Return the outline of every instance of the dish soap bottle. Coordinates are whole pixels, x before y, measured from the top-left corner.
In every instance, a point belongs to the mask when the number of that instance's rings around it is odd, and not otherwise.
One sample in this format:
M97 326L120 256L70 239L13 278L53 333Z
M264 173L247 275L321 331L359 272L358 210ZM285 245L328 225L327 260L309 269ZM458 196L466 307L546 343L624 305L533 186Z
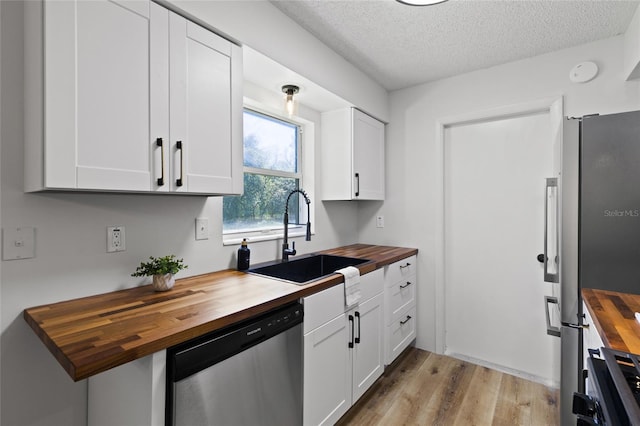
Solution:
M250 261L250 250L248 247L247 239L246 238L242 240L241 246L238 250L237 259L237 270L242 271L249 269Z

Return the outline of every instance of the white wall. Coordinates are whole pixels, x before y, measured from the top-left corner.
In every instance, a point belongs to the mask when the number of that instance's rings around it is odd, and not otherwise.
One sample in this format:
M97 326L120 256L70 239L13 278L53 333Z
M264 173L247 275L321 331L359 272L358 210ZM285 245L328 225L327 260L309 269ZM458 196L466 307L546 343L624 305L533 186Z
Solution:
M381 86L326 46L299 25L283 14L270 3L264 0L222 1L168 0L173 4L187 12L205 21L214 27L259 51L268 57L341 97L354 105L385 122L389 117L388 94Z
M624 61L624 75L626 79L636 79L640 78L640 8L637 8L631 22L626 30L624 37L625 60Z
M361 242L393 244L420 248L418 271L418 329L417 346L429 350L435 350L435 283L434 268L435 251L439 249L435 230L436 210L443 208L436 198L436 121L443 118L548 97L564 95L565 115L574 116L595 113L602 114L640 109L640 81L625 82L623 76L623 37L620 36L560 51L398 91L391 93L391 119L387 129L387 193L384 205L370 204L359 204L359 235ZM569 82L569 71L576 64L586 60L596 61L600 69L600 75L589 83L578 85ZM375 229L375 216L379 213L385 214L385 229Z
M22 311L28 307L135 286L143 281L129 276L141 260L151 255L175 254L184 258L189 267L179 277L234 267L236 247L222 247L221 198L111 194L68 194L54 193L24 194L23 189L23 3L3 0L0 4L2 15L0 65L3 91L1 101L1 207L2 227L32 226L36 228L36 258L2 262L0 282L1 367L2 371L0 424L8 426L35 425L84 425L86 421L86 382L74 383L23 320ZM296 244L299 254L357 242L357 205L349 202L323 203L314 198L311 205L315 210L315 234L311 242L300 241ZM336 70L327 69L327 52L317 58L288 58L288 62L296 68L322 69L323 79L333 82L339 96L356 100L357 96L338 92L342 86L363 87L362 76L337 56L330 60ZM302 29L289 22L285 28L281 27L283 17L270 5L262 4L259 11L267 9L269 21L261 21L260 46L278 46L281 38L296 39L296 49L319 49L316 40L301 35ZM106 226L126 226L126 252L106 254ZM253 262L267 261L279 256L281 240L251 244ZM210 240L194 241L194 219L201 216L210 218ZM374 91L380 95L367 102L375 110L384 112L387 107L386 92L379 87ZM239 35L235 37L233 21L225 23L224 31L240 40L251 15L256 21L268 17L248 14ZM319 113L301 106L300 115L319 124ZM316 141L320 140L320 125L315 125ZM317 141L315 158L319 159L320 145ZM316 179L316 193L320 193L320 179Z

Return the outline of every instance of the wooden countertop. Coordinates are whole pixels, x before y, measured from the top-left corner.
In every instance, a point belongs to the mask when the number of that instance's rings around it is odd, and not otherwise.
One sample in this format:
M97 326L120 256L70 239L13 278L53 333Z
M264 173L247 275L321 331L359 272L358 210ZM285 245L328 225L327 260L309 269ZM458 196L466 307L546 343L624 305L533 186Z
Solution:
M70 376L77 381L240 321L343 282L343 275L336 274L303 286L232 270L225 270L177 280L173 289L167 292L154 292L149 285L25 309L23 317ZM362 275L417 253L417 249L356 244L320 252L331 254L367 259L371 261L358 266Z
M635 312L640 312L640 295L592 289L582 289L582 296L595 324L597 330L605 345L613 349L636 354L640 354L640 325L635 318Z

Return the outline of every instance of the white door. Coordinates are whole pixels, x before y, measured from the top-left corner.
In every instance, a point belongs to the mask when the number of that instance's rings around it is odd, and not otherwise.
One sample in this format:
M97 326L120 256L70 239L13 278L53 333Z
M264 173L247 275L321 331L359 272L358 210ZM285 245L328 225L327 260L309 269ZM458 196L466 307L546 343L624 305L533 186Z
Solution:
M304 335L303 343L304 347L303 384L303 425L333 425L348 409L351 405L351 368L348 344L350 331L348 327L346 315L342 314L314 330Z
M231 43L198 25L172 13L170 17L170 84L171 150L173 169L172 184L174 189L178 191L205 193L229 193L233 191L233 146L232 142Z
M552 284L543 281L543 267L535 257L543 251L544 233L545 178L553 176L553 145L550 113L546 111L538 113L451 126L445 129L444 147L445 321L445 352L551 383L558 383L559 338L547 334L543 296L553 294Z
M382 329L383 329L383 308L382 310L383 292L360 304L355 310L355 335L357 339L353 349L353 404L357 401L381 375L384 369Z
M149 103L150 69L149 61L150 29L149 2L77 1L73 2L49 2L45 3L46 71L45 85L46 89L46 183L47 187L90 189L149 190L151 185L151 171L149 147L150 108Z
M385 191L384 172L384 124L360 111L353 109L353 149L353 161L354 179L353 198L365 200L384 200Z

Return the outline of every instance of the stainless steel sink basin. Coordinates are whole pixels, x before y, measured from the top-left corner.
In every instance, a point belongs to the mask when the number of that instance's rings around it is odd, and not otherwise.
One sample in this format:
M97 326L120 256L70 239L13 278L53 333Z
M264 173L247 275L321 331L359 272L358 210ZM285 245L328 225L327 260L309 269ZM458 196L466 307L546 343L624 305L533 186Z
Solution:
M288 281L299 285L303 285L332 274L337 270L349 266L356 266L367 262L370 260L323 254L318 254L306 257L302 257L283 262L274 263L249 269L249 273L261 275Z

